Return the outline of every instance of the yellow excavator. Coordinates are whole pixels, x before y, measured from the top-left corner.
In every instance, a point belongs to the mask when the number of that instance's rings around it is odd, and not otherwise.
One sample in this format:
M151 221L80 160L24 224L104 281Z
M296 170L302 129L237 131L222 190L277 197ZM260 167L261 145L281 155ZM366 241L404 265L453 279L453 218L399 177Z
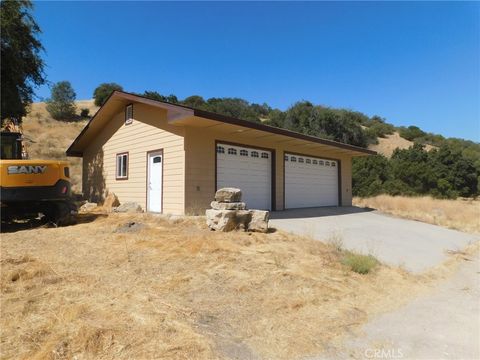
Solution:
M2 223L33 218L37 218L42 215L45 220L57 226L69 225L75 222L75 216L77 212L77 208L71 196L71 187L69 169L69 163L65 161L45 160L32 160L28 159L24 137L20 128L12 122L7 122L6 126L0 130L1 137L0 182L0 198Z

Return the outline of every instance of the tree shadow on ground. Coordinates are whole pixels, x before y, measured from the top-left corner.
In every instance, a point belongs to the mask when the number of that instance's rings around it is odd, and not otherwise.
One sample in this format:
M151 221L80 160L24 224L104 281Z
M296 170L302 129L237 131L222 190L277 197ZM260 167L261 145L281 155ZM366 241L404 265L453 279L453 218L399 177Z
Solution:
M53 223L49 222L43 217L36 217L38 218L22 219L23 220L17 219L9 221L1 221L0 233L9 233L27 230L30 230L42 228L57 228ZM65 227L75 226L81 224L89 223L94 221L98 218L103 218L108 216L104 214L98 214L88 213L86 214L78 214L76 217L76 223Z
M271 220L280 219L288 219L303 218L322 217L335 216L348 215L352 214L370 212L376 209L365 207L367 208L363 208L354 206L347 206L335 207L320 207L310 208L290 209L279 211L271 212L270 217Z

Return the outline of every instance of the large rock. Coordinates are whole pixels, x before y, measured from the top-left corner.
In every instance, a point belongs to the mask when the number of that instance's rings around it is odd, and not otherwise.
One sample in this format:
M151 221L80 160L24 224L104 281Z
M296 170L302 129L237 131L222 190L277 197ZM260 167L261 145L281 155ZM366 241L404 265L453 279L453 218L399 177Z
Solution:
M243 202L228 202L230 203L224 202L212 201L210 205L212 209L219 210L245 210L247 205Z
M109 212L114 208L119 206L121 204L120 203L117 197L114 193L108 193L108 194L103 202L103 209Z
M217 189L215 196L215 200L218 202L225 202L229 203L234 202L239 202L241 201L242 193L240 189L236 188L223 188L218 190Z
M249 211L245 210L225 210L207 209L206 212L206 220L208 225L210 229L218 231L222 231L226 232L236 230L246 230L251 216Z
M97 203L87 202L86 203L82 205L79 209L80 212L89 212L97 208Z
M258 210L249 210L251 218L248 224L247 230L249 231L260 232L266 233L268 230L269 212L268 211Z
M113 209L114 212L125 213L139 213L143 212L142 208L138 203L134 202L126 202L124 203L123 203L119 206Z
M250 224L251 219L251 215L250 211L246 210L236 210L236 217L237 225L236 229L239 230L247 231L248 227L249 222Z
M206 209L206 219L208 227L213 230L219 231L223 231L225 232L234 230L237 228L236 215L236 210L226 210Z

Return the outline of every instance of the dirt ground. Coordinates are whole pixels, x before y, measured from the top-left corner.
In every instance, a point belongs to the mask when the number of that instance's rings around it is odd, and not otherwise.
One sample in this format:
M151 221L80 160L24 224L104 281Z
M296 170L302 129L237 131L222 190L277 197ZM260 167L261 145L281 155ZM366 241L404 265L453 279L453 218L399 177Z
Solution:
M41 228L5 233L1 237L1 358L56 359L68 358L85 359L162 358L195 359L230 358L250 359L261 358L292 359L321 353L332 340L340 338L366 322L371 316L396 308L429 286L439 276L425 275L413 276L401 270L380 265L372 273L361 275L353 272L340 263L341 254L335 246L277 231L268 234L248 233L218 233L207 230L203 218L172 218L141 214L136 215L114 214L84 214L79 225L61 228Z

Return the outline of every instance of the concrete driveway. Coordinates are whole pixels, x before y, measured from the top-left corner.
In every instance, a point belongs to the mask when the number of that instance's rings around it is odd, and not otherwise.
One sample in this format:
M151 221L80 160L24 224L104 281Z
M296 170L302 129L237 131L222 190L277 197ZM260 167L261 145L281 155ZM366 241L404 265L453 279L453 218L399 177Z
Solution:
M356 329L342 340L342 344L330 346L322 355L310 359L320 360L327 359L331 360L350 359L451 359L480 359L480 324L479 320L480 308L480 288L479 284L480 254L477 252L463 260L455 274L450 278L440 283L436 288L424 293L409 303L391 312L379 315L366 324L360 329ZM374 356L376 351L388 355L380 356Z
M367 254L372 254L385 263L396 266L401 266L412 272L422 272L443 262L447 257L446 250L460 250L472 242L480 240L478 236L416 221L402 219L383 214L379 212L355 207L325 207L319 208L297 209L271 213L270 226L297 234L310 236L315 239L327 242L333 237L341 238L344 248Z

